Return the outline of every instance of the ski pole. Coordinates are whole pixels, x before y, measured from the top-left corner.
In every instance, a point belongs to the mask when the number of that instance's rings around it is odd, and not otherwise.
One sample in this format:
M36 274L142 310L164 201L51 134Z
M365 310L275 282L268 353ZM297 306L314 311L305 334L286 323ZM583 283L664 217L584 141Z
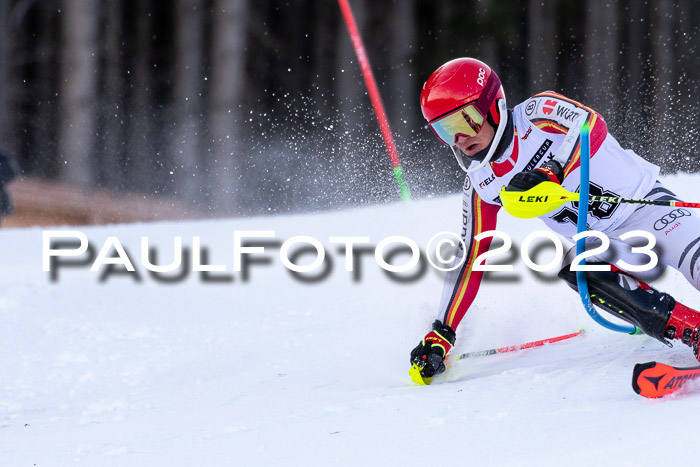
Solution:
M584 334L584 329L581 329L577 332L556 337L535 341L513 346L497 348L479 351L464 353L456 357L454 361L457 361L468 358L480 357L521 350L537 347L570 339Z
M526 191L508 191L503 188L500 193L500 199L507 212L516 217L525 218L538 217L552 211L567 202L580 200L580 194L568 191L557 183L545 181ZM588 200L595 203L611 203L618 204L622 203L692 208L700 208L700 203L664 200L637 199L620 197L589 195Z

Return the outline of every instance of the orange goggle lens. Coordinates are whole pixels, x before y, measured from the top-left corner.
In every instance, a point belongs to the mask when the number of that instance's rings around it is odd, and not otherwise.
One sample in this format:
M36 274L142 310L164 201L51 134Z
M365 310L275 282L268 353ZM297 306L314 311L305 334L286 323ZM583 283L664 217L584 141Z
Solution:
M434 133L446 144L451 146L455 145L457 137L461 135L468 136L476 136L480 131L483 125L484 117L477 109L475 105L472 103L459 108L452 112L429 124Z

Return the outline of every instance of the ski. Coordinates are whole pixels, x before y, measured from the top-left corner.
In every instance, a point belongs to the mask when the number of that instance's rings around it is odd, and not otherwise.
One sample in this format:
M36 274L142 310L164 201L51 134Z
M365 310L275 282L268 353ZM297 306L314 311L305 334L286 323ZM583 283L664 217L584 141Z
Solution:
M636 364L633 371L632 387L636 393L648 398L660 398L675 392L684 386L689 380L700 379L700 366L695 367L679 368L655 362L649 362Z

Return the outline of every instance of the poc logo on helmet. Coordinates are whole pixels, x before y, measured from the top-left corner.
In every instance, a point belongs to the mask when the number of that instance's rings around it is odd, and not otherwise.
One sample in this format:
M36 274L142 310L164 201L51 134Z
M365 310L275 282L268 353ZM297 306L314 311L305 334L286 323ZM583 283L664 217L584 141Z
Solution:
M483 68L479 68L479 75L477 81L477 83L483 87L485 85L484 81L485 77L485 71Z

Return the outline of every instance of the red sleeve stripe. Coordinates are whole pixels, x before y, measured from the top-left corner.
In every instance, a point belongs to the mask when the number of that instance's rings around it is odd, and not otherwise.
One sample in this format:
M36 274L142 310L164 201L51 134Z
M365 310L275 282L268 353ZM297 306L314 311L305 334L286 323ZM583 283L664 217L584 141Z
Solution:
M580 108L585 110L590 113L595 113L595 111L577 101L568 98L560 94L552 92L543 92L536 95L532 97L550 97L567 102Z
M594 156L607 136L607 126L605 120L596 112L590 108L578 102L565 97L560 94L552 92L543 92L532 97L549 97L570 103L575 106L588 112L588 118L590 133L590 158ZM571 172L580 166L580 136L575 147L564 166L564 177L568 176ZM553 133L568 133L567 129L550 120L544 119L533 122L538 128L546 132Z
M462 267L459 281L445 316L444 323L454 329L458 326L476 296L483 275L482 271L473 271L472 267L477 257L489 249L492 238L487 238L479 242L474 242L473 237L483 232L495 229L496 225L497 213L500 207L496 205L491 205L480 199L475 191L473 195L474 215L474 225L471 233L473 242L469 249L467 259Z
M603 118L598 115L595 111L589 115L590 143L590 158L593 158L607 136L607 125ZM568 176L570 172L571 172L580 166L581 149L580 146L580 136L572 154L572 155L564 168L564 177Z
M567 128L551 120L533 120L532 123L534 123L537 128L548 133L562 134L566 134L569 130Z
M565 179L573 170L574 170L580 166L580 137L579 137L576 145L573 151L572 155L563 170L563 175Z

